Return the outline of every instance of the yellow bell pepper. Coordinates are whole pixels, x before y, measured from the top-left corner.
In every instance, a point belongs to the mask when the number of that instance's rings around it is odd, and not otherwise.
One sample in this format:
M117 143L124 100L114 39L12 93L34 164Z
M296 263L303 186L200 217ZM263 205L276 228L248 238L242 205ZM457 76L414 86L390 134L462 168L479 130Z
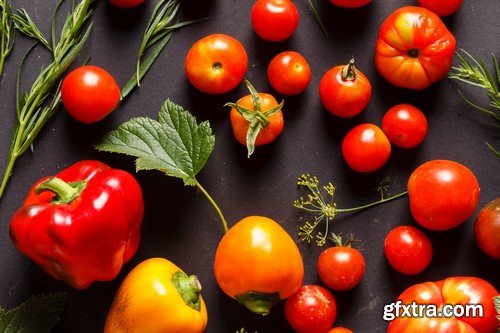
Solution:
M195 275L187 276L181 269L171 262L162 258L152 258L142 262L131 271L120 286L107 317L103 333L139 332L144 333L200 333L205 330L207 323L207 313L206 306L200 294L201 286Z

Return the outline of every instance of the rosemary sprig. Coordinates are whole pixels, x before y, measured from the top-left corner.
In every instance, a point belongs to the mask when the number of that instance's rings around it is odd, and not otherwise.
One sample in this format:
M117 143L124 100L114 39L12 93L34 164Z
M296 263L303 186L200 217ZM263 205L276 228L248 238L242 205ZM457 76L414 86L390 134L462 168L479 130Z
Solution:
M174 31L182 27L201 21L197 20L186 21L170 25L178 11L180 4L180 0L160 0L155 7L150 20L145 30L138 54L137 58L135 74L127 83L122 90L121 98L124 99L136 86L140 86L140 81L150 68L158 56L167 44L172 36ZM148 54L144 60L143 57L147 52Z
M491 73L483 59L474 57L466 51L462 49L463 55L456 53L460 63L459 67L451 67L455 72L450 72L449 77L451 79L455 79L480 88L484 90L489 100L489 106L494 109L500 110L500 68L497 60L494 54L491 54L494 69L494 73ZM492 125L500 129L500 111L491 110L472 102L459 91L460 94L467 104L480 111L493 117L496 122ZM487 147L498 157L500 157L500 151L494 148L493 146L486 142Z
M330 182L322 188L329 196L330 200L325 200L319 186L319 181L317 177L307 174L303 174L298 178L297 185L300 187L306 187L310 193L306 198L301 197L293 203L294 207L310 212L314 215L314 221L310 222L306 221L305 224L299 227L298 235L301 241L305 241L309 243L316 238L316 246L322 247L326 242L329 231L329 223L340 213L345 213L363 210L376 205L399 198L407 194L407 191L398 194L387 198L382 197L380 200L361 206L350 208L337 208L335 201L334 203L335 191L334 184ZM379 185L379 188L382 193L387 190L387 176ZM316 232L317 228L322 221L325 221L324 233L320 231Z
M45 37L41 32L33 20L24 8L17 11L17 14L13 14L12 16L14 23L16 29L28 37L32 38L40 42L45 46L46 46L48 50L51 50L51 47Z
M3 72L4 64L5 60L10 53L12 49L14 41L14 34L12 16L12 9L10 4L5 0L0 0L0 78Z
M494 305L497 313L497 317L496 317L499 323L498 329L499 327L500 329L500 295L493 297L494 303Z
M87 24L92 12L90 8L92 0L82 0L68 15L64 24L59 40L53 43L53 61L43 69L32 85L30 90L20 96L20 80L24 58L21 63L17 83L17 101L16 105L17 121L13 133L12 140L0 189L0 198L1 198L12 173L15 162L32 144L37 135L58 107L60 103L60 88L53 89L60 86L60 78L64 72L68 68L79 53L88 38L93 24ZM50 96L53 96L49 103L45 103ZM56 6L59 8L63 0ZM58 14L56 9L54 15ZM32 48L26 55L30 53Z

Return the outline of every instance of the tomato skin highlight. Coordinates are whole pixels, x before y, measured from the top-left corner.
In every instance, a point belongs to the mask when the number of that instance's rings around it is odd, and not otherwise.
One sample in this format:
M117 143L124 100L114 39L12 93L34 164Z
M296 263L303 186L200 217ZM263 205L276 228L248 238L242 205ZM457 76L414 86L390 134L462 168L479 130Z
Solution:
M251 15L252 26L257 35L265 40L275 42L286 40L294 33L298 25L299 17L299 13L294 3L289 0L257 0L252 8Z
M389 262L394 269L402 274L411 275L419 274L427 268L431 261L433 252L431 243L428 237L421 231L411 226L399 226L390 231L386 237L384 244L384 252Z
M477 244L482 251L489 256L494 259L500 260L500 197L495 199L482 208L475 220L474 227L474 235Z
M371 2L373 0L330 0L330 2L340 7L349 8L358 8L367 4Z
M313 333L326 332L334 323L336 316L337 308L335 300L332 294L323 287L315 285L304 285L293 295L285 302L285 316L289 324L299 333Z
M361 280L365 271L365 261L363 255L355 248L343 246L335 246L324 250L319 256L317 264L317 272L322 282L331 289L336 290L349 290L356 286Z
M103 119L116 108L120 101L120 89L114 78L105 70L96 66L82 66L77 68L68 74L63 81L61 88L61 96L63 105L69 114L75 119L83 123L88 124L94 123Z
M418 0L420 6L430 10L439 16L448 16L454 14L459 8L461 6L462 0Z
M110 3L118 7L123 8L131 8L139 5L145 2L145 0L109 0Z
M375 50L375 65L381 75L392 84L398 87L418 90L426 88L443 78L448 72L452 64L455 51L456 42L455 38L438 16L425 8L413 6L406 6L396 10L384 21L380 29Z
M410 176L408 182L409 201L411 213L416 221L425 228L432 230L448 230L455 227L464 222L471 217L477 207L480 192L480 188L476 178L472 172L468 168L461 164L453 161L445 160L432 160L424 163L414 170Z
M244 47L238 40L228 35L222 34L211 34L200 39L191 47L186 56L185 63L185 73L190 83L199 90L205 93L212 94L220 94L225 93L235 88L243 79L248 67L248 57Z
M269 82L274 89L281 94L286 95L295 95L303 92L309 84L311 80L311 70L305 58L297 52L293 51L285 51L275 56L269 64L267 74Z
M399 104L389 109L384 116L382 120L382 129L391 143L401 148L413 148L421 144L427 135L428 127L428 123L424 114L417 108L408 104Z
M391 146L389 141L385 135L379 127L373 124L360 124L347 133L342 143L342 154L347 164L354 170L358 172L366 173L375 171L382 167L389 159L391 151Z

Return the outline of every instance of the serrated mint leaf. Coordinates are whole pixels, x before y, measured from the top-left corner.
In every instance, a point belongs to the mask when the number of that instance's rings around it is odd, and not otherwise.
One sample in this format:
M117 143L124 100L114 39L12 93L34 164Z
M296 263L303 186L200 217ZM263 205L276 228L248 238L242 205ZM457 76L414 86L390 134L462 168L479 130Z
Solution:
M19 306L6 312L4 309L0 309L0 333L49 333L51 329L60 319L59 317L64 309L67 297L67 293L54 293L45 295L33 296Z
M170 176L180 178L184 181L184 185L197 186L196 176L206 163L214 148L215 140L208 121L198 124L194 116L180 106L175 104L168 99L162 106L159 114L158 121L143 117L134 118L124 123L114 130L105 135L95 147L101 151L120 153L136 157L136 170L159 170Z

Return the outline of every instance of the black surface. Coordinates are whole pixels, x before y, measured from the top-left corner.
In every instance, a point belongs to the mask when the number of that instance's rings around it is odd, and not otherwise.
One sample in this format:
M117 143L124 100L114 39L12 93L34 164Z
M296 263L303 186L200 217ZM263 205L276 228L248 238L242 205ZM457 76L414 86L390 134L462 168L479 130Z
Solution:
M145 195L145 213L142 243L137 253L114 281L93 284L84 291L72 290L61 282L50 279L28 259L15 250L8 235L8 223L13 213L21 204L30 186L42 176L53 174L81 159L96 159L133 172L133 160L120 156L97 152L90 147L101 135L136 115L155 117L162 102L168 97L192 111L200 121L209 119L216 136L216 149L198 179L218 202L230 224L248 215L264 215L275 219L295 237L300 218L306 216L292 207L292 202L302 194L296 187L296 177L305 172L317 175L323 181L333 180L337 187L337 202L340 208L369 202L376 198L371 191L375 180L388 173L395 181L390 193L402 192L412 170L425 161L440 158L455 160L468 166L476 175L481 186L480 207L498 196L500 160L489 153L484 144L485 139L498 147L500 143L487 118L468 108L456 92L458 88L471 94L473 90L446 79L421 92L402 90L392 87L377 74L373 64L374 45L381 22L395 9L404 5L414 5L416 1L377 1L359 10L342 10L323 0L318 8L327 24L330 39L325 38L308 9L306 1L296 1L301 15L298 30L289 41L274 44L262 41L252 32L249 15L253 1L220 1L192 0L183 2L179 17L192 19L209 16L209 20L178 31L141 85L114 113L99 124L89 126L75 122L62 110L49 122L36 141L33 154L28 153L17 162L11 182L0 204L0 306L10 308L33 294L54 291L69 291L67 307L55 332L101 332L111 302L122 279L137 263L154 256L167 257L189 273L198 275L202 283L209 314L208 332L233 332L244 326L251 332L291 332L284 318L282 305L276 307L269 317L261 319L222 293L215 283L212 272L213 255L222 233L216 213L201 193L157 172L140 172L137 176ZM434 257L428 269L418 276L409 277L393 272L383 256L383 241L389 229L402 224L414 224L405 198L354 215L338 217L332 228L334 232L353 233L363 241L359 246L366 259L366 274L360 285L350 292L334 293L338 303L337 324L349 327L356 332L383 332L387 324L382 319L383 305L392 301L407 287L414 283L457 275L480 276L500 288L500 264L480 253L473 241L472 219L454 230L440 233L428 232L434 247ZM285 100L285 130L275 144L259 149L249 161L245 150L233 138L226 109L222 105L247 93L243 85L223 96L204 95L190 86L183 72L183 60L190 46L201 37L216 32L227 33L241 40L249 55L248 77L260 91L271 91L266 76L267 63L280 51L291 49L301 52L310 62L313 78L305 94ZM395 103L411 102L426 112L430 126L428 137L419 148L407 151L395 148L389 162L381 171L371 175L361 175L348 170L342 159L339 147L344 134L355 125L362 122L380 123L383 113ZM94 30L77 63L81 63L90 55L92 64L106 68L123 87L132 73L138 45L155 1L149 1L142 7L128 11L118 10L99 0L94 7ZM368 108L358 117L346 121L332 117L320 104L317 87L322 74L332 66L346 62L352 55L356 57L357 66L372 82L373 96ZM444 20L457 38L457 46L485 57L500 51L498 41L500 3L496 0L465 0L459 12ZM31 42L19 36L0 83L0 166L3 170L15 114L15 75L19 61ZM47 35L51 13L56 1L13 1L14 8L26 8ZM305 263L305 283L319 283L314 267L320 249L299 243ZM26 90L49 57L39 46L29 63L22 82Z

